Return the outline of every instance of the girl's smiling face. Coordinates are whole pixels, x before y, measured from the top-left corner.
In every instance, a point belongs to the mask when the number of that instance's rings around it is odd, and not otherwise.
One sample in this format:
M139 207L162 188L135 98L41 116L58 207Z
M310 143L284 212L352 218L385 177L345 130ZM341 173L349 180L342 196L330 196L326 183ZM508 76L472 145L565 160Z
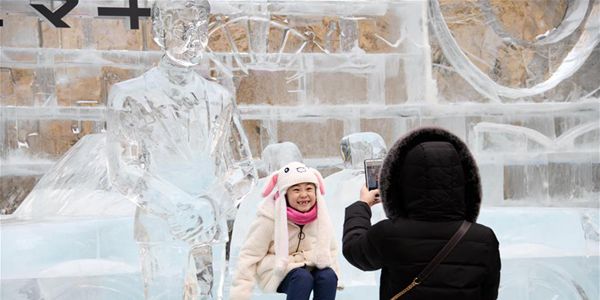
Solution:
M289 205L296 210L302 212L307 212L313 207L316 202L316 186L312 183L299 183L288 188L286 195L287 200Z

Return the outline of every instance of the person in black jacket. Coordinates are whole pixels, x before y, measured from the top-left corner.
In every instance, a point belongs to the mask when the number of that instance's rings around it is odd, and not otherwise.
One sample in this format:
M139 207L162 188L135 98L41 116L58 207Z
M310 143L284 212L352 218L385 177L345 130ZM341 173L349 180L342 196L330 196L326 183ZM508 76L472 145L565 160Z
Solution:
M420 299L433 300L437 299L486 300L497 298L500 278L500 266L499 244L493 230L475 222L478 215L481 201L481 185L476 162L466 146L458 137L441 128L420 128L409 133L395 144L386 157L380 172L380 183L379 190L368 191L365 186L360 192L361 199L346 208L343 239L343 254L350 263L364 271L382 269L380 281L380 299L390 299L410 284L447 242L464 220L474 223L452 251L426 280L403 295L400 299ZM371 206L379 202L379 194L388 218L372 226L370 220Z

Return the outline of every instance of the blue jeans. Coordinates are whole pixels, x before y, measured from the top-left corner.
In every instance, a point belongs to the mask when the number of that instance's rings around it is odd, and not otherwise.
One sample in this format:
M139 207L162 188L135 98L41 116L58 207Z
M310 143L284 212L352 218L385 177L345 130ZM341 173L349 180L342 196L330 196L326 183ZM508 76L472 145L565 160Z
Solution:
M334 300L335 298L338 278L334 271L330 268L319 269L315 268L311 271L305 267L302 267L293 269L289 272L278 287L277 292L287 294L287 300L308 300L311 292L314 291L313 300Z

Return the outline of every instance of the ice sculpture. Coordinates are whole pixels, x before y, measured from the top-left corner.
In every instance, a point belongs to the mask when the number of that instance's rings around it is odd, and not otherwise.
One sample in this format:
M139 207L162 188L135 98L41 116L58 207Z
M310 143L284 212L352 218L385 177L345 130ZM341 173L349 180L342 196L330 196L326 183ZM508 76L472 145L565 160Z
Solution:
M598 195L600 190L599 141L599 0L578 0L523 3L519 1L418 1L212 1L211 48L206 50L219 75L227 67L234 76L245 72L237 95L246 95L240 108L244 119L265 127L257 133L260 143L302 139L295 132L305 130L331 144L346 133L374 129L390 142L406 130L421 125L438 125L452 130L468 142L480 165L484 196L481 221L496 230L502 248L503 280L499 299L599 299ZM71 29L50 29L46 20L33 15L28 1L2 0L0 66L0 134L4 141L0 165L4 194L14 198L13 186L22 186L21 174L46 174L12 217L1 216L2 267L0 294L1 299L56 299L57 294L74 299L140 299L142 287L138 249L132 237L135 205L107 183L103 136L84 137L56 166L49 168L68 146L55 151L54 144L72 142L91 131L80 130L82 122L94 123L92 132L100 132L105 121L105 86L137 75L154 65L162 53L151 48L145 30L127 30L126 18L109 20L97 18L97 6L106 6L103 1L83 1L66 17L75 21ZM373 299L378 293L374 274L362 282L351 273L343 279L347 287L338 299ZM306 149L305 155L324 161L326 167L338 167L332 148L323 144ZM356 192L340 181L341 188L329 183L327 200L354 201ZM174 244L173 271L187 263L187 242ZM344 173L357 185L363 182L360 163L357 168L332 175L328 180L340 179ZM335 123L333 127L321 127L322 122ZM582 252L582 233L588 252ZM273 299L274 295L260 295L260 299ZM371 298L362 291L374 291Z
M109 108L107 121L108 143L107 151L110 181L117 190L138 206L135 216L135 238L139 245L146 299L183 299L199 297L203 299L221 299L225 268L225 245L228 231L226 219L252 187L256 177L247 140L241 125L233 98L225 88L203 78L191 68L201 62L208 38L208 17L210 6L207 0L190 1L156 1L153 8L153 38L165 52L158 66L133 79L116 84L111 88L108 99ZM190 246L190 253L176 253L172 245L183 240ZM179 289L165 291L167 282L180 282ZM176 263L174 257L181 257Z
M600 125L596 118L581 117L576 124L563 132L555 129L561 125L552 118L538 122L523 122L521 126L488 122L481 122L473 126L472 149L478 161L481 176L484 204L479 221L493 228L498 236L502 261L502 279L498 299L597 299L600 293L597 283L599 268L598 191L595 187L594 165L600 160L598 148Z
M135 210L133 203L125 200L123 196L112 188L108 181L106 166L106 136L102 134L91 134L84 137L63 156L60 161L50 168L11 216L19 220L40 220L46 218L91 217L103 217L132 216Z
M600 161L600 152L597 147L600 140L600 124L596 119L588 120L583 119L582 124L572 127L553 139L554 127L548 133L543 129L488 122L480 122L473 127L473 149L478 159L483 176L484 198L488 205L503 205L544 204L548 206L559 206L567 204L571 206L597 207L599 194L594 188L594 166L592 162ZM507 182L512 188L508 191L502 191L506 179L519 180L518 185ZM505 172L512 175L504 177ZM553 122L548 126L555 126Z
M598 253L600 246L598 235L598 209L563 207L558 208L546 207L495 207L482 209L479 221L494 228L500 242L500 251L502 259L502 268L501 281L498 299L520 299L527 300L560 299L572 299L576 300L597 299L600 295L600 288L598 284L600 257Z
M371 132L362 132L348 135L342 138L340 142L340 149L345 169L324 178L325 184L328 188L327 193L328 204L333 226L335 229L335 236L338 237L340 244L343 234L343 225L345 208L349 205L358 200L359 191L365 184L365 179L363 163L365 159L384 158L387 153L386 144L382 137L375 133ZM341 279L344 284L349 287L370 285L379 286L379 275L380 271L374 272L364 272L356 268L347 262L340 252L340 268L343 275ZM371 220L373 224L385 218L385 214L381 205L377 205L372 208L373 215Z
M297 145L291 142L284 142L280 143L270 144L266 146L262 153L259 170L259 172L265 176L269 175L273 172L279 170L283 166L288 163L294 161L302 162L302 154L299 149Z
M18 300L59 299L138 299L143 297L139 269L137 249L132 236L135 206L109 185L107 176L105 134L91 134L84 137L65 154L58 163L51 167L12 215L2 219L2 246L0 286L0 298Z
M340 142L340 150L345 169L359 169L363 168L363 163L365 159L384 158L387 152L387 150L385 142L381 136L372 132L365 132L361 133L356 133L348 135L342 138Z
M439 1L429 1L429 11L433 30L447 59L452 63L458 73L466 80L480 93L495 102L502 102L501 97L512 99L519 99L544 93L552 89L579 70L600 42L600 5L597 1L577 0L569 4L569 9L562 21L561 25L545 35L538 36L537 41L530 43L532 47L553 46L561 42L568 44L566 37L578 31L582 32L577 41L560 63L552 72L548 78L530 87L522 88L514 88L499 84L478 68L461 48L453 36L443 16ZM528 42L517 39L508 38L506 32L499 30L497 20L486 20L501 38L511 44L524 44ZM479 5L487 18L491 19L491 6L489 1L481 1Z

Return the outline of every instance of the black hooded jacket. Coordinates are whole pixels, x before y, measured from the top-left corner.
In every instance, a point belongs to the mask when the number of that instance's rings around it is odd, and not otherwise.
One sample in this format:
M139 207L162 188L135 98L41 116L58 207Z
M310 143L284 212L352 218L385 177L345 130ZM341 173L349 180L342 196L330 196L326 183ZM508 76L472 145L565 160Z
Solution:
M382 269L380 281L380 299L389 299L410 284L447 242L464 220L475 222L478 214L481 201L481 187L477 166L466 145L457 137L445 130L438 128L421 128L408 134L394 145L385 159L380 174L380 193L385 212L388 218L372 226L370 222L371 210L366 203L359 201L346 208L343 241L343 254L350 263L364 271ZM474 223L459 243L428 279L401 297L401 299L444 300L454 299L469 300L488 300L497 298L500 276L500 258L496 236L490 228Z

